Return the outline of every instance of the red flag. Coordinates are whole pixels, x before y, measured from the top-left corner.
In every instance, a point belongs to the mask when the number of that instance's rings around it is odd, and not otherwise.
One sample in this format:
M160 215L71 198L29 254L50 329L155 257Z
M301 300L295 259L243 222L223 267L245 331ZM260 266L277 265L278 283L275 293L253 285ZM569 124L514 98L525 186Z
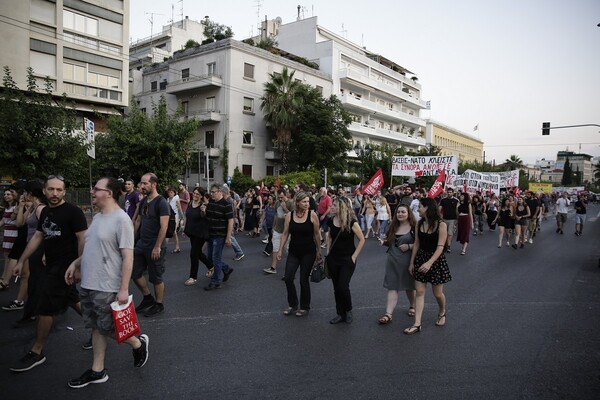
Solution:
M467 183L466 178L463 185L463 192L466 193L468 192L467 187Z
M514 192L514 197L516 198L520 197L521 192L520 187L515 187Z
M280 188L280 180L279 176L277 176L275 185L276 185L277 190L281 189Z
M362 190L361 194L375 195L374 194L384 185L384 180L381 168L380 167L376 173L375 173Z
M428 193L428 197L431 198L435 198L442 193L443 189L443 185L445 181L445 171L442 169L439 173L438 177L430 189Z

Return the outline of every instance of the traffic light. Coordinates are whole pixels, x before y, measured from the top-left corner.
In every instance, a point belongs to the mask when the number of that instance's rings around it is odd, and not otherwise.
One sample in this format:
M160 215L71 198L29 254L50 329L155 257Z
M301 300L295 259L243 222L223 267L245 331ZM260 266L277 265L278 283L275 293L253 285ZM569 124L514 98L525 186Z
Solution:
M542 125L542 135L549 135L550 133L550 122L543 122Z

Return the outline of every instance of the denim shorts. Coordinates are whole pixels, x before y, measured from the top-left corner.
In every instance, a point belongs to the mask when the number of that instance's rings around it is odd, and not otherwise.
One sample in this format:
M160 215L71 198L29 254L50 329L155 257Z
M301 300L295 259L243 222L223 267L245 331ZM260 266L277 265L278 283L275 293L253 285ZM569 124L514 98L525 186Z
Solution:
M577 214L576 212L575 217L576 224L584 225L586 218L586 214Z
M110 293L80 288L79 292L81 301L82 312L85 326L86 328L98 330L102 335L109 336L114 335L115 328L112 316L112 310L110 304L116 300L116 293Z

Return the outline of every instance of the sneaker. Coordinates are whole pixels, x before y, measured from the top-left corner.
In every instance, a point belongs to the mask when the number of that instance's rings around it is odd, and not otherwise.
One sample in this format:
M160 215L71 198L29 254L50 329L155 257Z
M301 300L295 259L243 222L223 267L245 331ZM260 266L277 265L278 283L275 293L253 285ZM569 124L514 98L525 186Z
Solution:
M86 370L79 378L73 379L68 382L68 386L72 388L82 388L92 383L103 383L107 381L109 377L105 368L100 372L96 372L91 369Z
M529 244L533 244L533 240L531 237L528 241Z
M155 303L155 298L151 296L147 298L145 296L144 298L140 304L135 308L136 313L141 313L146 310L153 306Z
M561 228L559 233L562 234L563 234L563 230Z
M268 244L268 238L266 238L261 241L261 242L265 244Z
M148 359L149 351L149 337L145 334L141 334L138 338L142 344L140 348L136 349L132 349L134 360L134 366L138 368L143 367L146 363Z
M559 233L561 229L559 228L557 228L556 231L556 233Z
M219 284L210 283L208 286L204 287L205 292L206 291L209 291L222 288L221 287L221 285Z
M326 244L327 243L323 242L322 241L321 248L326 248Z
M265 254L267 256L271 256L271 253L270 253L265 250L264 249L263 254Z
M93 348L92 339L91 335L88 341L87 341L82 345L82 349L87 350L89 350Z
M233 259L234 261L238 261L242 259L243 257L244 259L245 254L240 254L242 255L236 255Z
M7 311L11 311L20 310L24 308L24 301L22 301L14 300L7 305L2 307L3 310Z
M161 303L155 303L154 305L150 307L146 313L145 312L144 316L149 317L154 316L160 314L164 312L164 305Z
M14 372L24 372L29 370L45 362L47 358L42 354L37 354L30 350L24 357L19 360L19 365L9 369Z
M478 233L476 231L472 234L475 236L477 236Z
M275 268L270 267L268 268L263 269L264 272L270 274L276 274L277 272Z
M227 272L224 273L223 282L229 281L228 280L230 276L234 271L234 269L230 267Z

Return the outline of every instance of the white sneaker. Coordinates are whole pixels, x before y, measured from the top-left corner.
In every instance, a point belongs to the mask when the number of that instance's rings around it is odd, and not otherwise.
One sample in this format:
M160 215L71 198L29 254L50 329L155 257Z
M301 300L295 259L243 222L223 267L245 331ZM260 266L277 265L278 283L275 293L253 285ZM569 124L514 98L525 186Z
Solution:
M533 243L533 239L531 237L528 242L528 243L532 244Z
M265 244L268 244L268 238L264 239L261 241L261 242Z

